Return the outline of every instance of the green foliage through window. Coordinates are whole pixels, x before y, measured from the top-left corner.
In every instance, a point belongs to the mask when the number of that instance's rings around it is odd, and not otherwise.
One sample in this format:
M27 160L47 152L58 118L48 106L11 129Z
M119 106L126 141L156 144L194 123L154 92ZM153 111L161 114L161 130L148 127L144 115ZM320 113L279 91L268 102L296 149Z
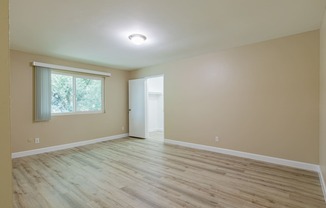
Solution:
M100 111L102 107L102 80L98 80L83 78L76 78L76 110L79 111Z
M51 101L52 113L62 113L85 112L99 112L103 110L103 79L101 78L79 76L68 74L52 73L51 77L52 91L52 99Z

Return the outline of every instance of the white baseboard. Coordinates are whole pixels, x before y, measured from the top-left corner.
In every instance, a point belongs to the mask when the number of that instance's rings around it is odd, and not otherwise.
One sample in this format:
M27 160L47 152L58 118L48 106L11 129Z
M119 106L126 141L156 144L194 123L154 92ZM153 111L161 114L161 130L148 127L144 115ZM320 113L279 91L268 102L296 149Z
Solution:
M326 201L326 186L324 178L322 172L321 168L319 166L319 171L318 172L321 185L321 187L323 192L325 203Z
M179 141L167 139L163 141L168 144L171 144L183 146L191 148L209 151L219 153L245 158L252 159L260 161L267 162L280 165L283 165L296 168L312 171L316 172L320 172L320 168L319 165L301 162L289 160L278 158L267 156L255 154L244 152L233 150L221 148L210 146L202 145L198 144Z
M66 149L72 148L75 147L82 146L90 144L117 139L128 137L129 134L127 133L128 134L123 134L110 136L96 139L89 140L78 142L65 144L42 148L31 150L18 152L12 153L12 158L17 158L22 157L39 154Z
M321 169L319 165L289 160L267 156L238 151L215 147L204 145L173 140L168 139L164 139L164 143L178 145L191 148L203 150L219 153L251 159L281 165L312 171L317 172L319 175L321 185L324 196L326 203L326 185L322 173ZM96 143L101 142L123 138L130 136L127 132L126 134L115 135L96 139L78 142L60 145L43 148L25 151L12 153L12 158L16 158L45 153L55 151L77 147Z
M289 160L278 158L267 156L255 154L244 152L232 150L221 148L210 146L197 144L167 139L164 139L164 143L178 145L191 148L203 150L214 152L224 154L241 157L265 162L292 167L316 172L318 173L323 194L325 202L326 202L326 186L321 169L319 165L301 162Z

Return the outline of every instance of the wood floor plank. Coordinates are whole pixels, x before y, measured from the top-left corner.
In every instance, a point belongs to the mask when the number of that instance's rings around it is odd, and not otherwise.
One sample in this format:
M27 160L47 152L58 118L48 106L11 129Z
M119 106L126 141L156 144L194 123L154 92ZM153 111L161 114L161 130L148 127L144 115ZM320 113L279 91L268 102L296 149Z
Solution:
M14 159L13 166L14 208L55 208L59 207L68 208L104 208L108 207L139 208L162 207L175 208L190 207L246 208L326 208L319 180L317 173L263 162L173 145L168 145L159 141L127 138L105 142L49 153Z

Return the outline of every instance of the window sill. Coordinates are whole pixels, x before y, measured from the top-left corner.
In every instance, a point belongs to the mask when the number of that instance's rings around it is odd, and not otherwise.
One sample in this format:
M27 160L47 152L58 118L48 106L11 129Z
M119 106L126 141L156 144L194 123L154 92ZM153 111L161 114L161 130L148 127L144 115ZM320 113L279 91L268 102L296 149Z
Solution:
M103 114L106 112L102 111L98 111L94 112L81 112L65 113L52 113L51 116L54 117L67 116L82 115L98 114Z

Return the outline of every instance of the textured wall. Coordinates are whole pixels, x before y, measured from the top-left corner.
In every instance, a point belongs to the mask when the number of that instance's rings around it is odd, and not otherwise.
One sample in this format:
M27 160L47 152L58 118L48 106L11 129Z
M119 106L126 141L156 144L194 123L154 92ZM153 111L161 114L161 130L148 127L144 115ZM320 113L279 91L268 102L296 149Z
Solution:
M61 60L55 58L31 54L15 51L11 51L11 95L12 99L11 104L12 134L12 146L13 152L16 152L57 145L99 138L126 133L128 128L128 110L127 101L128 79L129 75L127 71L115 70L102 67ZM36 61L54 64L104 71L110 72L113 76L105 79L105 96L106 100L105 113L99 114L66 115L64 116L53 116L49 122L33 122L33 112L34 106L33 101L34 97L33 88L33 68L30 63ZM41 143L37 144L27 141L36 138L40 138Z
M9 56L9 26L8 11L9 9L8 0L3 0L0 4L0 32L0 74L1 74L0 79L0 130L1 134L0 139L0 199L0 207L7 208L12 207L12 187L11 180L12 182L11 167L11 158L10 135L10 79Z
M320 154L319 156L321 169L324 177L324 181L326 181L326 16L325 14L320 32L320 43L321 41L320 48Z
M319 31L314 31L249 45L195 57L131 72L131 79L153 75L164 74L165 116L165 138L170 139L201 144L304 162L318 164L319 158L318 154L319 150ZM215 143L215 136L220 136L220 141Z

